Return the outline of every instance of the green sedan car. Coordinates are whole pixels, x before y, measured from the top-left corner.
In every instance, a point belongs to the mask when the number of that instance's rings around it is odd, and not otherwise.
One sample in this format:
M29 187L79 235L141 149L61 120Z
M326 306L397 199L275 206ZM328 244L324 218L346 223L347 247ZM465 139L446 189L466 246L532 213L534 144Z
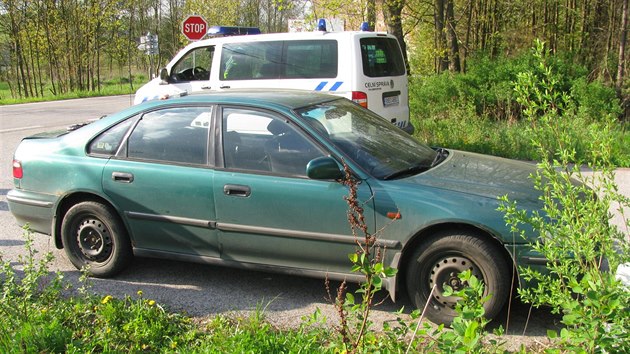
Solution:
M400 269L396 277L385 279L383 284L393 299L404 288L419 309L429 302L427 317L436 323L450 323L455 314L453 308L458 298L443 295L444 283L460 289L459 272L469 269L483 280L492 299L485 303L487 317L496 316L509 298L514 278L518 284L517 265L543 266L546 262L530 250L527 240L513 234L497 209L497 196L507 195L524 207L539 208L538 194L528 177L536 167L526 163L460 151L428 147L380 117L346 99L317 93L284 91L267 92L250 90L198 95L147 102L67 132L46 134L25 138L15 152L13 164L14 188L6 195L11 211L20 224L29 224L32 230L50 235L77 268L88 266L92 276L111 277L127 267L134 256L163 258L335 279L360 280L361 275L350 272L349 254L357 250L347 218L347 187L340 183L345 162L357 184L358 197L363 204L365 220L371 233L379 229L377 245L383 248L385 265Z

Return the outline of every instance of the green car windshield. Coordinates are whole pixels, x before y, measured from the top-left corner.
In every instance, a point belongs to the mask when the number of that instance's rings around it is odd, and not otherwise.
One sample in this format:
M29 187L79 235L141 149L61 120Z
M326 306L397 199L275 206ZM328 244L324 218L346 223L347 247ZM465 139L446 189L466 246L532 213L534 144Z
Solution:
M417 141L411 136L397 128L392 124L368 110L360 107L349 100L340 99L311 106L297 110L302 119L330 140L338 149L373 176L380 179L388 179L399 178L419 173L431 168L439 158L438 153L431 148Z

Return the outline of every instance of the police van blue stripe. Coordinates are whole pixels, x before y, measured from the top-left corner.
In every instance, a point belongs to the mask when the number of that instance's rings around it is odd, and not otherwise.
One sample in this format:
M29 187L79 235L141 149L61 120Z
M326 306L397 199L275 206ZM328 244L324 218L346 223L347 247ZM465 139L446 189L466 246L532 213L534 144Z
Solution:
M320 91L329 83L326 81L324 81L320 83L315 89L315 91Z
M315 91L322 91L328 85L328 81L321 81L315 89ZM334 92L335 91L343 84L343 81L338 81L340 82L335 82L330 88L328 91Z

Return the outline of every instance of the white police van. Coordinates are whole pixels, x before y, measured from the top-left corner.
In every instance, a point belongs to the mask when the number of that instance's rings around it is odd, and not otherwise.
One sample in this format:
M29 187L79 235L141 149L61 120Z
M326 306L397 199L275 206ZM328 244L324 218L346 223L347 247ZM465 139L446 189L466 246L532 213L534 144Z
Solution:
M323 28L314 32L263 34L256 28L214 26L207 32L212 36L220 36L191 43L178 53L165 68L161 70L159 78L154 79L140 88L135 94L135 104L149 100L195 92L237 88L296 89L322 91L349 98L380 115L411 134L414 129L409 120L408 87L406 68L400 47L396 38L390 34L365 31L328 32ZM258 34L239 36L235 34Z

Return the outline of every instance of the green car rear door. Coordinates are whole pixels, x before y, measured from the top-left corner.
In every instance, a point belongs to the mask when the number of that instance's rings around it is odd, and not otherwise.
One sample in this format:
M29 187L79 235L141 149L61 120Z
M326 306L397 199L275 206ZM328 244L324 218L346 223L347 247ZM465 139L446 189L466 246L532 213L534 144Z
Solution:
M208 143L211 118L211 107L182 107L164 109L144 114L129 137L123 159L110 159L103 170L103 189L124 217L128 225L135 248L153 251L162 251L203 256L218 257L216 229L214 229L215 209L212 184L214 173L208 166Z

